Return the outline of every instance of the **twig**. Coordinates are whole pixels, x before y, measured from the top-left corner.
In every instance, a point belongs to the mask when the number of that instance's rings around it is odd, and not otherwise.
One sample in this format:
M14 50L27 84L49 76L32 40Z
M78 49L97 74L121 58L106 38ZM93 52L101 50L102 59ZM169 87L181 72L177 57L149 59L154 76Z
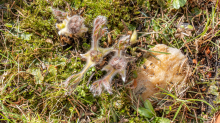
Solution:
M95 74L95 72L93 72L89 79L87 83L87 87L88 87L90 82L91 82L91 80Z
M121 18L122 24L123 24L126 31L126 36L129 30L127 26L123 20Z
M157 33L161 34L161 32L147 32L149 33L145 33L141 36L140 37L140 38L150 34L159 34ZM142 32L137 32L140 33L144 33Z
M196 123L198 123L197 115L195 109L193 109L195 115Z
M77 113L80 118L80 113L79 112L75 106L68 97L68 100L71 104L74 108L75 107Z
M218 63L219 55L219 47L216 46L217 51L216 60L216 69L215 78L219 77L218 76L218 68L220 67L218 65L219 61ZM217 42L217 45L219 45L219 40L215 41ZM219 87L219 83L217 83L218 88Z

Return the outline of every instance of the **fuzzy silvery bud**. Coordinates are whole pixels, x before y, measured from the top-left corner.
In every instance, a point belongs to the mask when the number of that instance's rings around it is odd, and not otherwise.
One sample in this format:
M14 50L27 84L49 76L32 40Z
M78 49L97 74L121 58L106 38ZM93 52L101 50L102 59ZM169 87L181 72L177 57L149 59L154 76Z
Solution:
M83 24L84 20L81 16L75 15L70 18L69 19L68 23L67 24L67 28L69 32L73 34L78 33L81 28Z
M110 77L110 81L108 76L107 76L102 79L95 82L91 85L90 90L93 94L95 96L100 95L102 91L103 86L105 90L110 94L112 94L112 89L110 83L111 79Z
M64 12L60 10L51 8L52 10L52 12L56 18L60 21L63 21L66 17L68 13L66 12Z
M104 26L107 24L107 20L106 17L102 16L99 16L94 20L93 25L94 23L93 33L93 37L92 35L93 41L97 41L96 42L107 32L107 28Z
M119 70L125 69L125 68L127 64L127 62L124 57L120 57L116 56L117 57L113 57L110 61L110 64L114 69Z
M81 16L77 15L75 15L71 17L67 17L67 19L63 20L63 23L62 24L65 24L64 28L61 28L61 30L57 33L60 35L68 35L72 34L76 35L80 35L84 32L88 31L88 27L87 29L84 24L84 20ZM59 26L60 24L57 24L57 28L59 29ZM63 25L61 26L63 27Z
M95 28L97 28L97 26L101 26L106 24L107 22L107 20L105 16L99 16L95 18L94 23Z
M90 90L93 94L94 96L99 95L101 94L102 90L102 80L97 80L99 81L94 82L90 88Z

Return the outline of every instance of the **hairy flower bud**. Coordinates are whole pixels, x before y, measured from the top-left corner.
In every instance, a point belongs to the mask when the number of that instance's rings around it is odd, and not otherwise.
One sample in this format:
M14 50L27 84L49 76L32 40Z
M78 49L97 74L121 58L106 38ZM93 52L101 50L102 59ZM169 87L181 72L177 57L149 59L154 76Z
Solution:
M125 58L121 57L117 57L119 56L115 57L110 60L110 64L113 68L117 70L121 70L125 68L127 64L127 60L126 62Z
M67 28L70 33L74 34L78 32L79 32L79 31L81 28L83 24L84 20L81 16L77 15L75 15L70 18L69 19L68 23L67 24Z
M130 35L124 35L126 36L122 36L119 40L118 43L119 41L118 46L118 47L121 51L122 50L126 47L129 42L130 38Z
M105 26L107 22L107 21L106 17L102 16L98 16L94 21L93 36L92 37L94 42L96 42L107 32L107 28L103 26Z
M51 8L52 10L52 12L56 18L60 21L62 21L66 18L67 14L67 12L64 12L60 10Z
M100 16L96 17L96 19L94 21L94 25L95 27L104 25L108 22L107 21L106 17L102 16Z
M69 18L68 16L67 19L63 20L63 23L59 24L56 25L56 26L60 31L57 33L60 35L68 35L72 34L77 35L81 35L82 33L87 31L89 29L87 28L86 28L84 24L84 20L81 16L77 15L75 15Z
M103 56L101 52L94 50L93 49L90 53L91 59L93 62L97 63L101 61Z
M110 81L108 77L109 76L105 76L104 78L95 82L91 85L90 90L93 94L95 96L100 95L102 91L103 86L105 90L110 94L112 94L112 90L110 85Z
M101 94L102 90L102 80L99 80L95 82L91 85L90 90L93 94L94 96L99 95Z

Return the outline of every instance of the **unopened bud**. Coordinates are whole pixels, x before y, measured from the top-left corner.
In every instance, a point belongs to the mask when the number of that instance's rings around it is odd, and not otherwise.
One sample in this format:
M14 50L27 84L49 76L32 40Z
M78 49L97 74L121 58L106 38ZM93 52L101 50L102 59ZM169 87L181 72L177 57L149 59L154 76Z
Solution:
M138 43L137 42L137 31L135 29L131 37L130 42L132 44Z
M121 57L115 57L110 60L110 64L113 68L117 70L121 70L125 68L127 64L127 60L126 62L125 58Z
M81 28L83 24L84 20L81 16L77 15L73 15L75 16L72 16L69 20L67 24L67 28L70 33L73 34L78 33Z
M95 96L100 95L102 91L102 80L99 80L95 82L91 85L90 90L93 94Z
M98 26L105 25L107 22L107 20L105 16L99 16L95 18L94 22L94 26L95 28L98 24Z
M75 15L69 18L68 16L67 19L63 20L63 23L57 24L56 23L56 27L60 30L58 33L60 35L70 35L72 34L77 35L81 35L82 33L87 31L89 29L87 28L86 28L84 24L84 20L81 16L77 15Z
M108 32L108 44L110 45L112 42L111 36Z
M51 8L52 10L52 12L56 18L60 21L63 21L66 17L68 13L66 12L64 12L60 10Z

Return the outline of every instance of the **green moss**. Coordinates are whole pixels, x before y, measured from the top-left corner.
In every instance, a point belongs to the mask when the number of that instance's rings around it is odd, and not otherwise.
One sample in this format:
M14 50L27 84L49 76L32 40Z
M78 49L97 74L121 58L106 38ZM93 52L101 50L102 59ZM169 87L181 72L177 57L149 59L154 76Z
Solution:
M36 1L36 3L32 3L29 7L28 5L25 11L23 11L24 17L23 16L22 20L20 24L20 27L24 29L28 29L32 32L39 36L42 36L40 37L42 40L42 37L46 38L47 37L53 38L54 35L56 35L55 30L56 30L55 27L56 19L54 19L51 15L51 11L49 5L48 7L48 3L45 3L41 1L40 2Z
M121 32L124 28L123 24L121 20L123 20L128 27L130 23L131 25L134 20L135 22L134 17L137 16L139 13L138 9L138 5L137 3L133 4L134 3L130 0L123 1L119 0L115 0L113 3L113 0L101 0L97 1L91 0L85 0L81 2L80 1L76 1L71 5L77 9L80 8L85 7L84 17L86 18L86 23L89 23L87 24L92 25L92 23L93 19L99 15L102 15L107 17L108 19L108 27L110 30L114 30L114 28L117 32Z

